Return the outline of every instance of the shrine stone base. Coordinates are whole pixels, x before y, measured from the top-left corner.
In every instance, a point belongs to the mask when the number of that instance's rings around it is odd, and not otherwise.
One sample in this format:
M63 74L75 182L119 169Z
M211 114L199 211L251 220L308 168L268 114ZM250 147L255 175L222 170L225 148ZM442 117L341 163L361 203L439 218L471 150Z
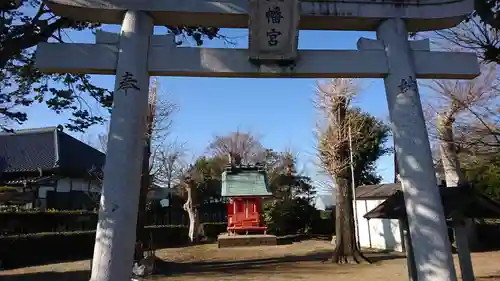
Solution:
M273 235L234 235L222 234L218 236L218 247L221 248L237 247L266 246L273 246L277 245L277 237Z

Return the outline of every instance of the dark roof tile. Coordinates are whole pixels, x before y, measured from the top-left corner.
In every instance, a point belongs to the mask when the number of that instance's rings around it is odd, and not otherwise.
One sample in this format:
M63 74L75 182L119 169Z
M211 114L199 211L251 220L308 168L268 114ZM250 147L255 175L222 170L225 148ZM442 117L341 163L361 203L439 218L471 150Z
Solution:
M59 141L59 150L58 154L59 160L59 166L62 168L73 171L83 171L81 172L89 171L94 168L98 169L98 170L103 168L105 160L105 154L90 146L76 139L69 135L59 131L58 139Z
M45 128L47 129L31 130L21 130L14 133L0 133L0 170L3 172L18 172L37 171L37 169L47 170L56 167L57 156L55 152L55 129Z
M55 127L46 128L21 130L12 133L0 133L0 171L4 173L19 172L35 172L40 169L43 171L59 168L66 170L66 171L79 172L87 171L94 167L101 168L104 166L105 155L97 150L82 142L59 130Z

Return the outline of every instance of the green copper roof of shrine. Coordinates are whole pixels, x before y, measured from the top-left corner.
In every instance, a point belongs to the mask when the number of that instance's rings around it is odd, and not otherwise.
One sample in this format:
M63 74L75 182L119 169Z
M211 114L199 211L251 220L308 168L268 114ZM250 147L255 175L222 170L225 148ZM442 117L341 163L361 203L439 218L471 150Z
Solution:
M262 171L241 169L237 169L235 170L227 170L223 172L222 177L222 190L221 195L224 197L233 197L256 196L263 196L261 197L273 196L269 189L266 173Z

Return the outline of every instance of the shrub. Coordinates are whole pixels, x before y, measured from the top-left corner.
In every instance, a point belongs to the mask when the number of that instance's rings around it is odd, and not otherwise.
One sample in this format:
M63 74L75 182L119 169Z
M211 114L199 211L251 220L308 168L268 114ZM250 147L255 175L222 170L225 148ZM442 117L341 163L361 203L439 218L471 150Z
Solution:
M314 216L313 220L312 221L312 228L311 230L312 234L319 235L333 235L335 232L335 211L319 211L317 216Z
M478 241L480 242L482 250L496 250L500 249L500 239L497 238L500 236L500 223L480 223L476 225L477 235Z
M188 236L188 227L180 225L182 226L146 226L145 228L147 229L150 236L152 240L153 246L156 249L165 248L182 245L186 245L189 241Z
M17 188L9 186L0 186L0 192L16 192L17 190Z
M0 237L0 259L2 262L2 267L7 268L38 264L55 261L74 260L89 258L92 254L95 237L95 231L81 231L83 232L61 233L45 233L8 236Z
M60 261L77 260L82 259L91 258L93 251L95 239L95 231L89 231L50 233L44 233L4 236L0 238L0 259L4 268L9 268ZM155 249L181 245L188 244L188 231L186 227L182 226L151 226L146 228L150 234Z

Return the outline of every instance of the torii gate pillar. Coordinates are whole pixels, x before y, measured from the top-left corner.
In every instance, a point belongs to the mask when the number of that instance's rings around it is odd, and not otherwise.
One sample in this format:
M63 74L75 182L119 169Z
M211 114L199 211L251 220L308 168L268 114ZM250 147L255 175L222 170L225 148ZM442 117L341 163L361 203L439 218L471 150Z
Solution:
M148 101L149 76L147 67L149 44L153 31L153 21L146 12L132 11L127 11L124 17L121 30L117 63L113 109L111 117L107 147L106 161L101 199L92 267L91 280L108 281L121 281L130 280L131 268L133 264L134 242L135 240L140 180L141 174L142 152ZM115 228L109 225L115 223Z
M432 280L457 281L451 250L451 246L447 236L447 231L441 199L435 176L428 135L417 85L415 78L415 70L414 61L408 39L408 34L404 21L398 18L385 20L377 29L377 39L383 42L390 72L384 79L396 153L401 179L414 254L416 265L418 280ZM429 270L434 273L429 275Z

